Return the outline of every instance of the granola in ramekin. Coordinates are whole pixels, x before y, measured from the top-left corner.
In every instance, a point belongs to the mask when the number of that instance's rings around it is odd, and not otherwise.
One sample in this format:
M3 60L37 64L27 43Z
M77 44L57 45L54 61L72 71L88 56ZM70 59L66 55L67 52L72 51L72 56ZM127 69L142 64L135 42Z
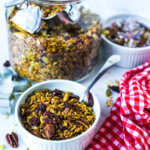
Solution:
M34 94L29 95L26 100L25 103L20 106L21 120L22 123L25 128L30 132L36 136L44 139L53 140L60 140L72 138L81 134L87 130L93 123L95 120L95 116L93 112L93 110L91 106L91 102L89 103L84 102L80 103L79 101L79 97L69 92L63 92L59 90L55 89L56 90L52 91L48 89L45 89L41 90L37 90L32 93Z

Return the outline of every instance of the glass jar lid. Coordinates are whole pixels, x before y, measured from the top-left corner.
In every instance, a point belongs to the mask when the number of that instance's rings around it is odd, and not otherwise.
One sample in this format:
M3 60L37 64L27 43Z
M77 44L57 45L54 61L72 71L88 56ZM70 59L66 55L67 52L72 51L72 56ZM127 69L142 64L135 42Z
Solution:
M72 3L78 3L82 0L30 0L28 1L32 2L43 5L64 5Z
M42 5L48 5L46 6L53 5L64 5L74 3L80 3L81 0L9 0L5 2L5 6L6 8L14 6L25 3L26 1L27 4L34 3Z
M32 34L40 28L41 22L43 20L48 20L52 19L56 16L57 16L66 24L75 24L79 21L80 17L80 11L78 6L77 6L80 1L81 0L10 0L8 4L7 2L6 8L10 7L15 6L18 8L19 8L16 14L13 16L12 21L18 26L22 29ZM45 16L44 12L49 12L49 16ZM54 12L52 11L53 9L54 7ZM58 7L58 9L55 8ZM58 10L60 11L55 11Z

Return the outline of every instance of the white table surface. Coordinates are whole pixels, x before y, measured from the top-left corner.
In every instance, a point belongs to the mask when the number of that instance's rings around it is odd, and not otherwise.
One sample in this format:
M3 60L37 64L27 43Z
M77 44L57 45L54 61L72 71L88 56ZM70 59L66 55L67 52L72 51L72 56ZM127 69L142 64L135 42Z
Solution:
M120 80L122 76L128 69L125 69L114 66L114 67L110 69L109 73L106 73L95 85L92 89L91 91L97 96L100 102L102 111L100 124L102 124L102 123L109 114L110 110L110 108L106 107L106 101L107 99L106 94L106 90L107 84L111 81ZM25 146L24 142L22 140L22 136L19 130L18 126L15 125L15 119L14 114L10 116L10 117L6 119L5 116L0 114L0 144L4 145L6 150L12 150L12 149L6 142L5 137L6 133L14 131L16 131L19 136L19 146L16 150L23 150ZM7 38L7 32L5 19L4 12L3 1L4 0L0 1L0 67L2 67L2 65L5 61L9 59L8 49ZM127 9L127 7L124 7L122 3L119 2L122 0L113 0L113 3L115 3L114 7L112 7L112 0L106 0L103 4L103 2L104 1L100 0L95 1L100 4L94 9L100 14L103 15L103 18L110 16L111 12L113 12L113 14L117 12L124 12L122 11L123 9L125 13ZM149 10L149 8L142 3L146 2L148 3L149 0L141 0L137 3L137 0L128 0L128 2L132 3L136 2L137 4L138 6L133 9L134 10L130 9L128 11L134 13L136 9L137 14L141 14L146 17ZM102 61L99 61L99 67L93 72L91 76L81 83L82 84L86 86L89 84L95 75L97 71L103 63ZM0 82L0 92L4 91L8 91L11 85L11 84L6 81L4 82ZM93 7L92 3L91 2L91 7ZM107 9L103 8L107 7ZM127 6L127 5L128 4L124 5ZM146 8L144 9L141 8ZM115 97L114 100L115 102Z

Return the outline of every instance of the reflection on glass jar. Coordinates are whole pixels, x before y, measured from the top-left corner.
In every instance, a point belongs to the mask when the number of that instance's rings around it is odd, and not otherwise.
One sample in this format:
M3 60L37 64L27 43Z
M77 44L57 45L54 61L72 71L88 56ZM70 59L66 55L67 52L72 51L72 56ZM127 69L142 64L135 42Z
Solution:
M80 17L78 22L74 24L65 23L61 17L60 19L60 14L56 15L50 19L46 20L42 18L40 29L32 34L24 30L14 23L12 18L13 18L20 8L20 6L18 7L11 8L11 13L8 20L9 26L9 42L11 61L15 71L20 75L30 80L34 81L39 82L50 79L63 79L78 80L84 77L91 72L95 65L98 59L101 29L100 20L98 15L88 10L83 7L79 9L80 13ZM56 5L47 7L39 5L44 16L42 17L47 17L54 14L53 9L57 12L62 11L66 7L62 5ZM38 4L35 5L38 6Z

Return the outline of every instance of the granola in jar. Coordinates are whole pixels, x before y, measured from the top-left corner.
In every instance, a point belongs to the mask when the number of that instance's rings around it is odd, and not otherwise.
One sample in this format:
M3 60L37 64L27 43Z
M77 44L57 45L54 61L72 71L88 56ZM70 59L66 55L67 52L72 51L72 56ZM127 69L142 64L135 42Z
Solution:
M95 116L92 108L88 103L84 102L80 103L79 101L79 97L69 92L64 92L57 89L56 89L52 91L48 89L42 89L44 90L39 90L35 91L30 95L26 99L25 103L20 106L21 121L25 129L26 129L34 135L41 138L51 140L62 140L72 138L81 134L85 132L92 125L95 120Z
M89 10L83 9L85 8L80 9L80 18L77 24L66 24L60 19L58 15L49 20L42 20L40 30L36 31L32 34L22 29L15 24L12 20L13 16L15 15L19 8L13 8L9 17L9 43L10 51L11 63L15 71L20 75L32 81L39 82L50 79L62 79L79 80L87 75L92 71L95 66L98 59L99 53L101 29L100 20L97 14L93 13ZM45 17L49 16L45 11Z
M65 5L60 5L46 6L41 5L40 8L42 11L42 17L49 17L54 15L57 14L57 13L62 11L66 8ZM37 4L33 3L30 4L33 6L39 6Z

